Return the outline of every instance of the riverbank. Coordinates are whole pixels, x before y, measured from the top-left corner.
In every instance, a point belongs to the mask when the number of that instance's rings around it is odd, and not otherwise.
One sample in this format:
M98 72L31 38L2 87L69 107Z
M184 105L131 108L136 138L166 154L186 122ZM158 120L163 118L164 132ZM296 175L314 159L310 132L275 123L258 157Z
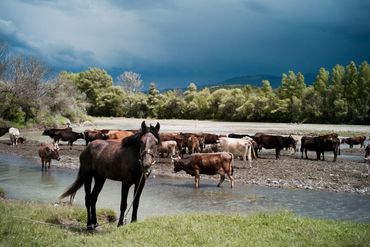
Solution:
M260 158L252 162L252 168L248 168L241 160L236 159L234 163L234 176L236 184L243 183L290 189L302 189L354 193L358 193L366 195L370 195L370 177L367 173L366 165L363 161L363 150L359 148L349 149L341 149L341 154L336 162L332 162L332 156L326 155L326 161L318 161L314 160L315 154L309 152L310 159L300 159L300 153L291 154L291 151L282 151L280 160L276 160L274 152L267 150L263 150L260 154ZM11 153L35 160L40 162L40 169L41 165L38 153L39 141L28 141L23 145L11 146L7 140L0 140L0 153ZM52 160L52 169L56 169L59 167L74 169L79 169L79 155L85 147L84 145L74 145L71 151L68 146L61 144L60 149L61 161ZM151 176L163 175L177 177L190 177L183 172L174 173L170 158L160 158L153 167ZM220 176L208 176L202 175L200 185L202 187L202 180L207 179L218 180ZM229 186L226 180L222 186Z

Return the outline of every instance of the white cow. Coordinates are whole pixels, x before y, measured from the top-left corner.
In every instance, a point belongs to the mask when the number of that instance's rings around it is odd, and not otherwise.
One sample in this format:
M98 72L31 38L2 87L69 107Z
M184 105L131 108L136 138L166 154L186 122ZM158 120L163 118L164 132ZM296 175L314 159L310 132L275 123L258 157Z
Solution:
M251 168L252 159L252 155L254 155L254 153L252 141L244 139L233 138L225 137L220 137L219 140L220 146L222 151L229 152L230 152L235 156L242 156L245 164L246 166L246 160L248 156L249 167Z
M19 136L20 134L19 129L11 127L9 130L9 135L11 143L13 146L16 145L17 145Z
M176 155L176 150L177 142L172 140L168 140L170 141L162 141L159 148L159 152L162 158L163 156L164 158L164 153L168 154L167 155L166 157L168 157L170 153L172 158L174 156Z

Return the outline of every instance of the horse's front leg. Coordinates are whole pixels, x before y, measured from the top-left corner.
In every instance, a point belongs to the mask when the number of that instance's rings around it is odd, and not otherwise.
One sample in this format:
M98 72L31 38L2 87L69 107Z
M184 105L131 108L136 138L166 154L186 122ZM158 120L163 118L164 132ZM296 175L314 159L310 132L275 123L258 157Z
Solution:
M118 222L118 227L123 225L124 213L127 207L127 199L130 186L129 185L125 185L122 181L121 196L120 214L120 216Z
M141 184L135 184L134 196L133 205L133 210L132 215L131 222L133 222L137 221L137 214L139 203L140 197L145 184L145 178L141 179Z

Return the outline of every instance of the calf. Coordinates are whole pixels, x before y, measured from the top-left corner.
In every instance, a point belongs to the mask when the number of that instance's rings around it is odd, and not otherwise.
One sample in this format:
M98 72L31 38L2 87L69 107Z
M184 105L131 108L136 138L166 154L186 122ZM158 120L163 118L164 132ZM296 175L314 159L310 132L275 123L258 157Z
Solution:
M168 157L170 153L172 158L174 156L176 155L176 148L177 144L176 141L170 140L168 141L161 141L159 148L159 152L161 157L163 158L164 157L164 153L168 154L167 155L166 157Z
M18 144L18 139L20 134L19 129L11 127L10 129L9 127L9 135L11 143L13 146Z
M190 135L187 140L187 146L189 149L189 153L199 153L201 149L200 147L200 143L198 137L194 135Z
M59 153L58 149L57 149L53 143L41 143L38 152L39 156L41 159L42 166L42 170L44 170L44 166L46 171L49 167L50 169L51 159L60 160Z
M220 187L223 182L225 178L226 173L231 182L231 189L234 185L233 170L233 157L232 153L226 152L220 152L218 153L209 153L205 154L203 153L193 154L185 158L181 159L179 158L173 159L174 167L174 172L178 172L184 170L188 174L195 177L195 188L199 188L200 174L213 175L220 174L220 180L217 186Z
M63 131L59 132L56 132L55 137L54 135L55 144L58 148L58 145L60 140L68 142L68 144L70 147L71 150L72 148L73 142L74 142L79 139L84 139L83 133L79 133L71 131Z
M343 139L342 139L341 143L346 143L351 147L349 148L353 148L353 145L359 145L360 143L360 148L364 147L364 143L366 139L366 136L353 136L355 137L351 137Z
M224 137L220 137L219 140L221 150L226 152L230 152L235 156L242 156L245 166L246 164L246 160L248 156L249 167L251 168L252 156L254 156L253 151L253 145L251 141L249 140L232 138Z

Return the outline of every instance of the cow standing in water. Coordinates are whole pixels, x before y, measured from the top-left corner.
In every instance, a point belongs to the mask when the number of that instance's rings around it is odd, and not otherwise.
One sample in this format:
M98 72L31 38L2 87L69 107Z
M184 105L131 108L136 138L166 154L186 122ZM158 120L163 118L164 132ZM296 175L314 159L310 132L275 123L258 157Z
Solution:
M199 188L200 174L213 175L220 174L220 180L217 186L220 187L224 180L226 175L228 176L231 182L231 189L234 185L233 170L233 154L229 152L221 152L217 153L199 153L193 154L187 157L182 159L178 158L173 159L174 165L174 172L178 172L184 170L188 174L195 177L195 188Z
M42 168L43 171L45 166L45 172L49 167L50 169L51 160L54 159L59 161L60 159L58 150L53 143L41 143L39 149L38 153L40 158L41 158Z

